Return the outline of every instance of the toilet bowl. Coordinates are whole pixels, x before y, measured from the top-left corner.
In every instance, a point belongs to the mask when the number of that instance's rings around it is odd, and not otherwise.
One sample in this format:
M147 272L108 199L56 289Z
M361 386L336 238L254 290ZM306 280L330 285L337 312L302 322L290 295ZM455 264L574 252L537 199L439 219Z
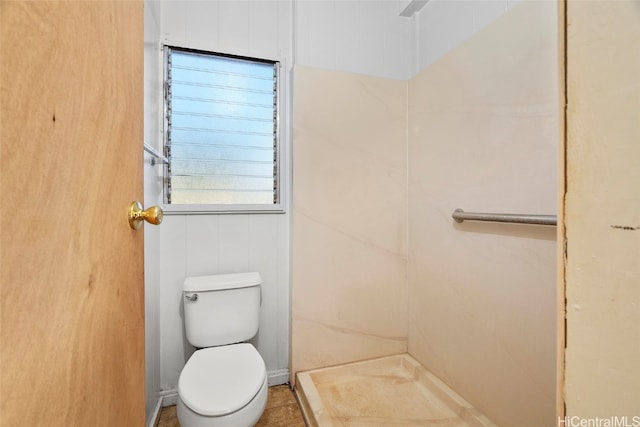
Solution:
M184 301L185 329L188 341L197 348L185 365L179 377L177 413L181 427L250 427L256 424L264 410L267 398L267 375L264 361L254 346L246 342L258 332L259 319L261 278L257 272L236 274L205 276L187 278L184 283Z
M267 393L267 376L263 360L251 344L235 344L226 346L197 350L188 361L180 376L178 388L179 398L177 409L180 422L183 427L228 427L253 426L259 419L266 405Z

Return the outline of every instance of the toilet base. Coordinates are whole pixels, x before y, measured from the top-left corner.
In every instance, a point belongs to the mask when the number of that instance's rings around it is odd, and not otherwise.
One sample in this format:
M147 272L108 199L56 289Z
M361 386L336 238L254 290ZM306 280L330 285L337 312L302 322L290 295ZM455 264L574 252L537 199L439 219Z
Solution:
M266 376L264 382L256 395L247 405L232 413L222 416L205 416L193 411L179 397L177 405L177 414L181 427L251 427L255 425L260 418L266 405L268 386Z

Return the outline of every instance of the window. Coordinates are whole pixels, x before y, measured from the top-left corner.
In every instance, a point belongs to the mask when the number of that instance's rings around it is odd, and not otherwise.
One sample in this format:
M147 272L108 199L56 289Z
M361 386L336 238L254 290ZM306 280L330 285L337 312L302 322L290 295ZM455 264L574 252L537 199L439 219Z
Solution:
M165 168L165 184L164 201L169 211L230 211L281 210L280 201L278 117L278 62L224 55L166 46L165 81L165 154L169 161Z

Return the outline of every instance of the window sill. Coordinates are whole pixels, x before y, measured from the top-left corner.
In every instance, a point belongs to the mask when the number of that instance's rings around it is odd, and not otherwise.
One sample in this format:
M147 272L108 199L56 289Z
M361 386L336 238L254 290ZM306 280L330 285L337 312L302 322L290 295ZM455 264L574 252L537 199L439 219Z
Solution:
M282 214L286 213L285 207L281 205L270 205L266 206L260 205L178 205L169 205L163 204L162 208L165 215L207 215L230 214Z

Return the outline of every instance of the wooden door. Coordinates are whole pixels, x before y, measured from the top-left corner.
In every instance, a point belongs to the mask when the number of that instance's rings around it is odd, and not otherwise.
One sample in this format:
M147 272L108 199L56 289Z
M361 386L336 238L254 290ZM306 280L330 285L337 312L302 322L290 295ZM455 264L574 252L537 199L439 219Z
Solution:
M1 117L0 227L1 239L0 425L4 427L20 426L144 426L144 334L143 233L129 229L126 215L129 202L143 196L142 176L143 126L143 4L139 2L25 2L0 1Z

